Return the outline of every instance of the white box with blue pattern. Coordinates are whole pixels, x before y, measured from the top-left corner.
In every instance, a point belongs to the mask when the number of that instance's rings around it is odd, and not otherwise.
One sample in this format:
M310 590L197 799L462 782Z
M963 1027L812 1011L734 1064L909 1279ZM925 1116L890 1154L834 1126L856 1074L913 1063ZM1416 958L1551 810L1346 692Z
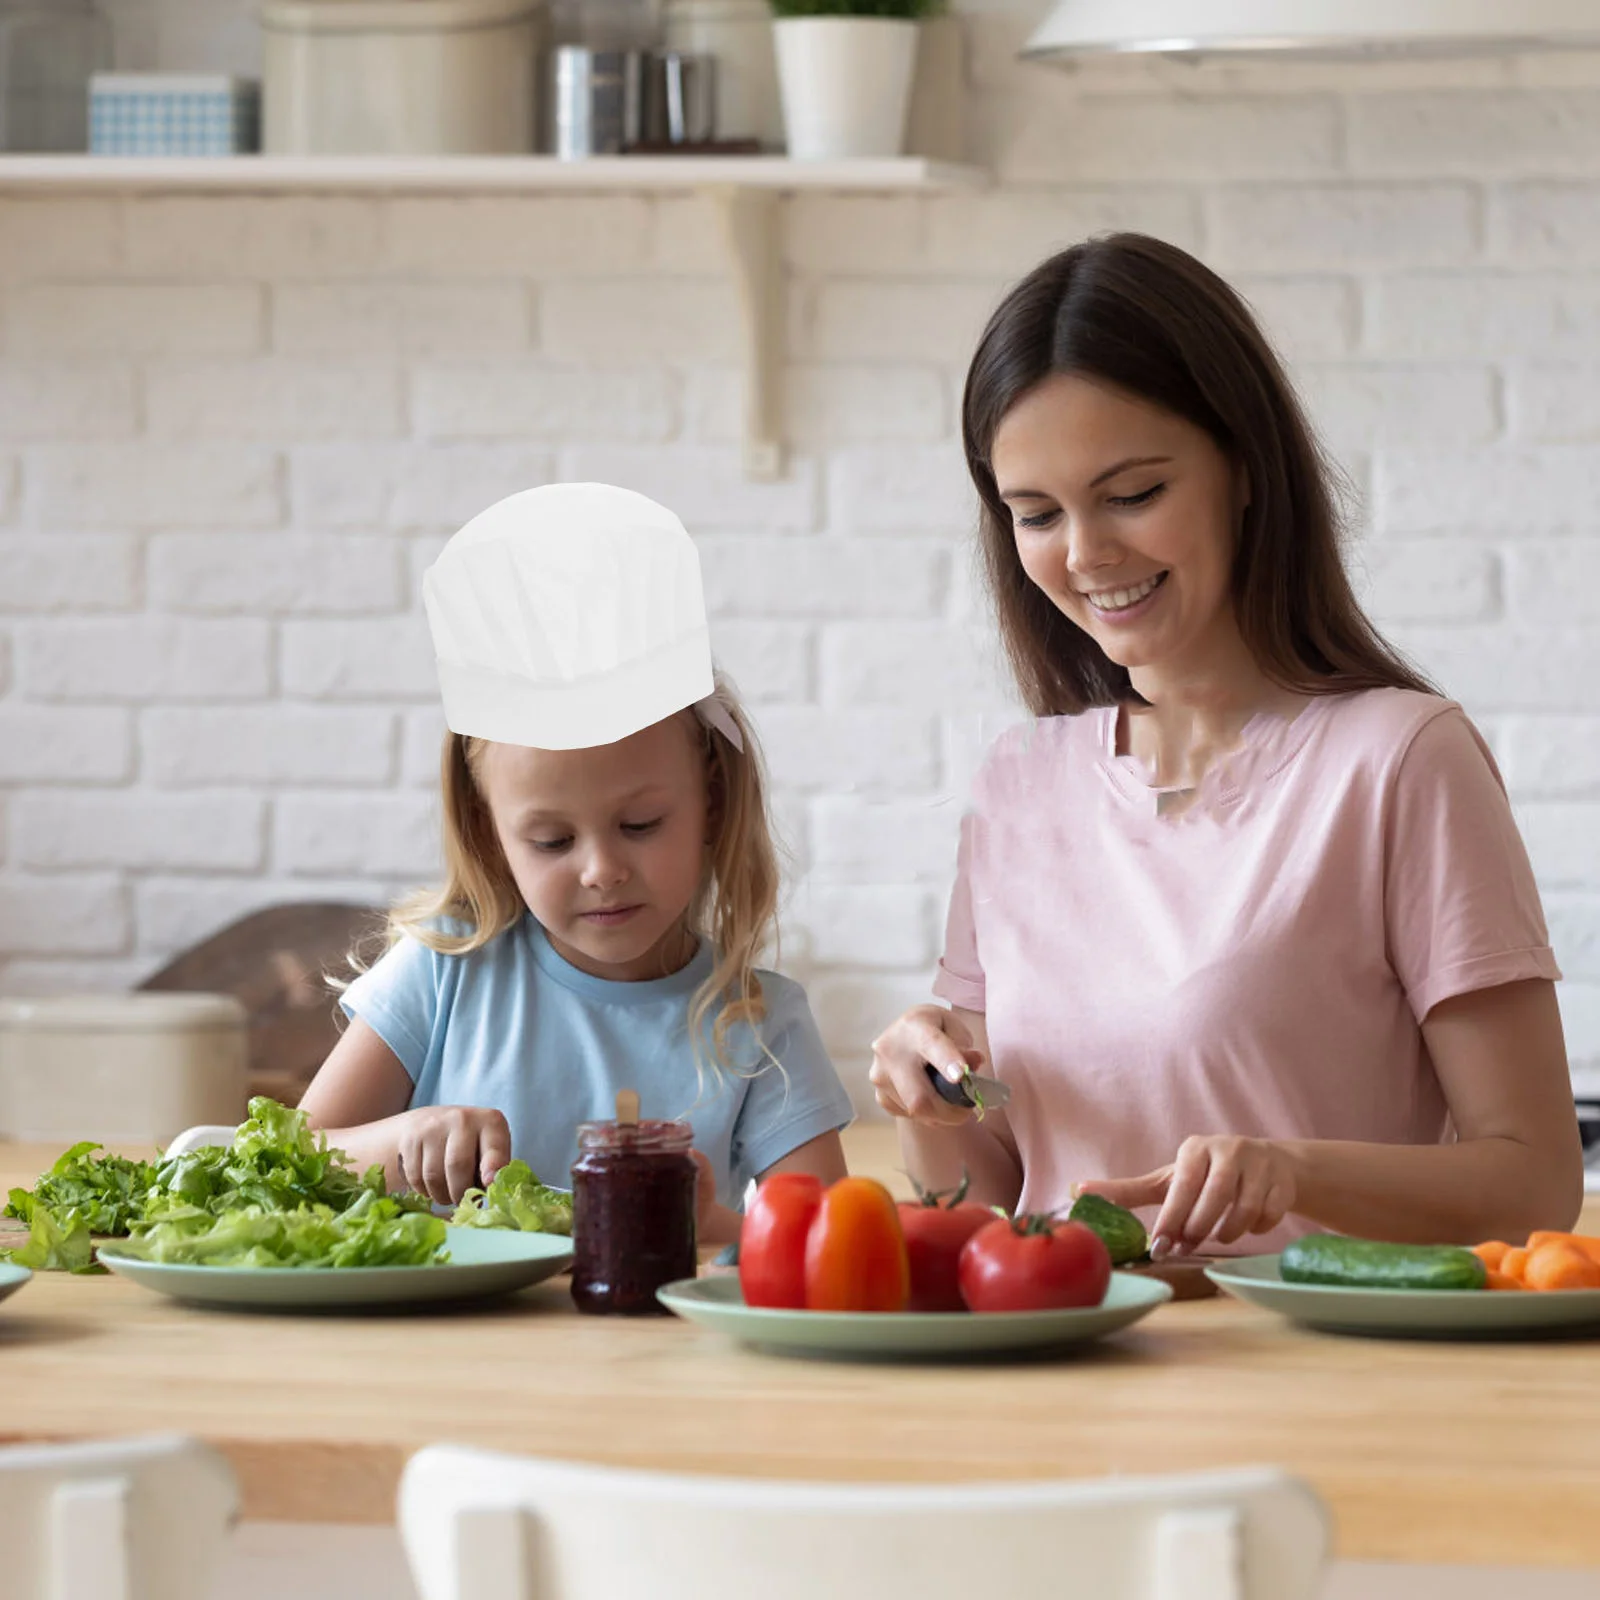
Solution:
M92 77L90 89L90 148L92 154L119 156L228 156L259 150L260 99L257 81L225 75L194 75L103 73Z

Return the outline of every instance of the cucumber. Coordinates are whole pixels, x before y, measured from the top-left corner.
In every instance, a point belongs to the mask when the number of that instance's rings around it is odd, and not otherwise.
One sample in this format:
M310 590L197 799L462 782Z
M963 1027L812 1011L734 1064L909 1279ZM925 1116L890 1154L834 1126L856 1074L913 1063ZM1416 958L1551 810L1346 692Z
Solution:
M1098 1235L1106 1245L1114 1266L1120 1266L1143 1259L1148 1254L1148 1238L1144 1226L1135 1214L1099 1196L1084 1193L1075 1201L1068 1214L1068 1220L1082 1224Z
M1486 1285L1486 1270L1482 1259L1464 1247L1411 1245L1363 1240L1330 1234L1312 1234L1291 1242L1282 1252L1278 1271L1285 1282L1369 1289L1442 1290L1480 1290Z

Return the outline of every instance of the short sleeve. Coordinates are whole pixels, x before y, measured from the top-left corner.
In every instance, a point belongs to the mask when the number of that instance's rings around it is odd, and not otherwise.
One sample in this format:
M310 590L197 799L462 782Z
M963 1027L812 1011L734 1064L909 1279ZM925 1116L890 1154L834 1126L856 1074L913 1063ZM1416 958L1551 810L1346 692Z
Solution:
M731 1161L738 1191L798 1147L826 1133L841 1130L853 1120L854 1109L829 1056L803 990L791 981L763 974L769 1009L761 1033L782 1071L770 1063L750 1077L733 1131Z
M1459 708L1451 707L1425 724L1413 738L1395 773L1385 840L1385 918L1390 958L1419 1024L1441 1000L1523 979L1559 979L1532 867L1493 758L1479 734Z
M403 936L371 967L344 990L339 1003L347 1016L358 1017L374 1029L398 1058L415 1084L426 1065L439 1007L438 954L415 938Z
M972 907L973 838L977 825L976 814L969 812L962 819L955 880L948 909L944 949L932 987L935 995L964 1010L983 1013L986 1009L985 975L979 957Z

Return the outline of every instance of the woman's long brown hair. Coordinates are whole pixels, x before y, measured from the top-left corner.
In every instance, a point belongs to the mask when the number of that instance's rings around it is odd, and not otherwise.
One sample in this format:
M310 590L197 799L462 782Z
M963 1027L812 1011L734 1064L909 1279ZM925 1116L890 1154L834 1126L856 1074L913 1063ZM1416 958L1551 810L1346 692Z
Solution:
M990 460L996 432L1013 405L1045 379L1063 373L1093 378L1176 414L1205 431L1247 473L1250 492L1231 576L1238 627L1264 674L1285 688L1315 695L1386 686L1437 692L1379 633L1355 598L1343 560L1333 473L1284 370L1243 299L1224 281L1182 249L1146 236L1123 232L1080 243L1045 261L1007 295L985 329L969 369L963 400L963 442L979 499L982 554L1007 653L1026 706L1037 716L1074 714L1092 706L1139 700L1128 676L1026 576L1016 550L1011 513L1000 499Z

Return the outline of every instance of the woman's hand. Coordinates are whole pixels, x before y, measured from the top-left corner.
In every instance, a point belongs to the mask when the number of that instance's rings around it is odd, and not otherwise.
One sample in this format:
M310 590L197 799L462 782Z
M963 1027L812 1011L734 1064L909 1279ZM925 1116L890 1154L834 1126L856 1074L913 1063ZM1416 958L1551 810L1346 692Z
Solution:
M910 1008L873 1041L873 1063L868 1075L879 1104L892 1116L931 1125L948 1127L963 1124L973 1115L972 1109L954 1105L941 1098L928 1080L925 1068L929 1062L953 1082L960 1081L966 1068L980 1069L985 1059L968 1028L946 1008L929 1004Z
M419 1107L394 1118L400 1172L403 1183L438 1204L458 1204L467 1189L488 1183L511 1158L511 1136L506 1118L498 1110L458 1105Z
M1295 1205L1297 1186L1293 1161L1287 1151L1270 1140L1232 1136L1193 1136L1183 1141L1174 1162L1142 1177L1087 1182L1080 1189L1131 1209L1158 1204L1161 1208L1151 1232L1151 1257L1186 1254L1213 1237L1220 1244L1231 1244L1247 1234L1270 1232Z

